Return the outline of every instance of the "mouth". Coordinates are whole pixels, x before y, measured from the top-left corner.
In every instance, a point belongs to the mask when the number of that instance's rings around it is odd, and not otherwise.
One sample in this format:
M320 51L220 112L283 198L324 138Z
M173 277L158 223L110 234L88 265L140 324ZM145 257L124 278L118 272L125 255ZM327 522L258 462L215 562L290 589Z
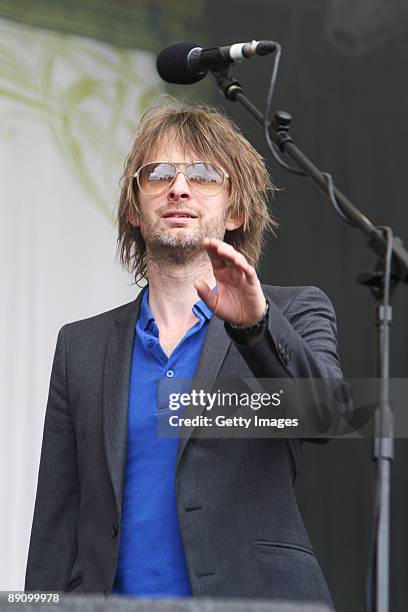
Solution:
M165 221L169 222L184 223L190 222L198 217L194 214L188 211L178 211L174 210L172 211L167 211L162 217Z
M179 210L173 209L175 210L169 210L167 211L163 214L163 218L195 218L198 216L196 215L190 211L186 210Z

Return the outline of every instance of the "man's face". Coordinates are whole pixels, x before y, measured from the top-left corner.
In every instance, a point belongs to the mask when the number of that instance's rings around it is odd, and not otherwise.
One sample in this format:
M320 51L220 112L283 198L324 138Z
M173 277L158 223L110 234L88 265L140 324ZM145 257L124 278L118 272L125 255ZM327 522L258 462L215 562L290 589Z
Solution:
M146 244L147 254L155 258L182 263L189 261L193 255L202 252L203 248L202 244L204 237L223 239L226 230L233 230L241 224L228 216L227 205L229 198L229 181L225 179L223 187L219 194L210 197L198 193L189 183L184 175L180 173L173 182L164 192L157 196L147 196L139 190L137 195L139 213L134 215L131 220L132 224L139 227ZM158 148L153 159L145 160L145 163L156 161L167 161L179 164L190 163L197 160L209 162L213 160L202 160L194 153L183 155L176 141ZM192 214L187 218L182 218L175 216L181 212ZM184 165L179 165L178 170L184 170Z

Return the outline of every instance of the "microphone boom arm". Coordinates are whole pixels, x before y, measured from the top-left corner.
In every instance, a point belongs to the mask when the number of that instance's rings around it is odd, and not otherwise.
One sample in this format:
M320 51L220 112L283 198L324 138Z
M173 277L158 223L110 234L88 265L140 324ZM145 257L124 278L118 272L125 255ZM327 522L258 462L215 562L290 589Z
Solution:
M272 141L279 147L280 151L287 154L297 165L310 178L330 197L330 186L324 173L297 147L289 133L290 124L292 117L284 111L278 111L269 126L269 131ZM335 186L334 193L342 212L354 227L360 230L369 238L368 245L379 257L385 258L387 247L387 241L383 233ZM219 89L228 100L240 103L255 119L262 126L264 122L264 115L248 98L244 93L242 86L236 79L231 76L229 66L224 69L212 70ZM408 252L399 238L394 237L392 248L392 262L394 278L408 284Z

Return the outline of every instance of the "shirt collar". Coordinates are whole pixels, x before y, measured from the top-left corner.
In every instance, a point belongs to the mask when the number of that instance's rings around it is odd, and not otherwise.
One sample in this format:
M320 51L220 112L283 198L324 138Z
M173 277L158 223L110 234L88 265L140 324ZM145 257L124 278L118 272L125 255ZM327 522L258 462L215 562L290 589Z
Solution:
M147 328L151 326L154 321L154 318L148 303L148 294L149 296L148 285L142 289L143 292L141 304L139 313L138 322L143 331L146 331Z
M142 300L139 313L138 322L143 331L150 329L156 324L148 302L149 292L149 288L147 285L143 290ZM193 306L192 309L193 313L201 320L210 320L213 313L202 300L198 300ZM217 290L215 286L212 290L213 291Z
M210 320L212 316L212 312L208 307L202 300L198 300L193 306L192 309L193 313L199 318L201 319L205 318L206 320Z

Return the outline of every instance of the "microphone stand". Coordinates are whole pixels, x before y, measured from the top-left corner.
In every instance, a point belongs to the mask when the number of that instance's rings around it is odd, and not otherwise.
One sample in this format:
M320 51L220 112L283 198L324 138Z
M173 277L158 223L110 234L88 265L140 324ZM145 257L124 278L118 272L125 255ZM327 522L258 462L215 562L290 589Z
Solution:
M376 475L376 504L375 502L372 560L368 569L367 590L367 606L369 611L384 612L389 611L390 481L391 467L394 451L393 413L390 402L389 379L390 347L390 327L392 320L392 308L389 302L391 293L400 281L408 284L408 253L399 238L394 237L390 228L378 228L339 190L328 180L326 175L315 166L300 150L295 144L289 132L292 117L284 111L278 111L269 125L269 132L271 139L281 151L293 159L306 176L310 177L332 200L341 216L368 237L368 245L379 257L375 272L361 274L356 280L361 284L368 286L375 300L375 325L377 329L377 375L379 379L379 399L375 415L374 430L373 458ZM228 100L240 103L260 124L264 126L264 116L244 94L241 84L231 76L230 68L226 65L212 70L219 88Z

